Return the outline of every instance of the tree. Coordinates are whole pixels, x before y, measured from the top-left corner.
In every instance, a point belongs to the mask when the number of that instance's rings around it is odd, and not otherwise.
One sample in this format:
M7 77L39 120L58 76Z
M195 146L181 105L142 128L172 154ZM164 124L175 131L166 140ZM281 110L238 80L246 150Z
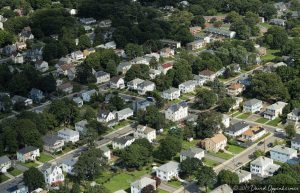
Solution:
M239 183L239 178L237 174L228 170L224 170L220 171L220 172L217 177L217 183L220 185L226 184L231 185L235 185Z
M181 162L179 166L181 175L185 177L187 176L191 176L197 174L197 173L203 164L202 164L201 160L200 160L196 158L189 158L189 157L187 158Z
M156 130L162 129L165 124L165 118L164 116L159 110L156 106L152 105L148 107L147 106L146 111L142 111L142 110L137 113L137 119L139 123L139 124L151 126L150 127L157 129Z
M156 157L161 160L171 160L173 156L174 156L179 152L180 152L182 145L182 140L179 139L173 136L167 136L165 139L161 140L160 145L156 153Z
M29 170L25 171L23 175L23 179L26 186L28 187L29 191L32 191L38 188L43 188L45 187L45 183L44 176L38 169L34 167L30 167Z
M197 122L197 125L195 129L196 137L201 139L208 138L212 137L213 135L224 128L224 126L222 123L222 114L214 111L211 111L207 112L199 114Z
M78 48L82 50L86 48L90 48L92 45L91 46L91 41L89 37L87 35L83 35L79 37Z
M150 184L148 185L143 188L142 187L141 193L156 193L157 192L153 186L153 185Z
M266 154L261 150L256 150L253 155L254 155L254 158L257 158L261 156L264 156Z
M288 174L277 174L279 175L275 175L266 180L266 183L276 185L280 184L283 185L293 185L297 184L297 180L292 176Z
M295 129L293 125L289 125L285 127L286 135L287 133L287 138L292 139L296 134L296 133Z
M143 47L139 45L131 43L130 43L128 44L127 44L125 48L125 52L128 58L131 59L138 57L143 55Z
M148 66L143 64L135 64L137 65L132 65L132 66L127 72L125 76L125 81L127 82L132 80L136 78L144 79L148 79L150 78L149 75L149 70L150 70Z
M216 174L212 168L207 166L202 166L196 176L197 182L201 187L205 186L206 188L206 193L208 188L208 187L213 185L215 182L217 177Z
M0 45L2 46L6 46L4 45L10 44L14 42L14 38L13 34L8 32L9 31L3 30L1 30L0 33Z
M249 38L251 34L251 28L247 25L246 24L244 21L240 21L240 20L238 21L234 23L233 22L229 29L236 32L236 37L243 40L249 39Z
M299 73L300 72L296 69L291 67L285 66L281 66L277 68L276 69L276 73L280 76L281 80L285 83L286 82L291 81L297 78Z
M107 64L106 73L107 71L110 75L111 76L116 76L117 74L117 66L114 60L109 60Z
M116 95L114 95L109 101L110 106L112 110L118 110L118 111L123 109L125 108L125 104L123 100L120 96Z
M107 163L107 159L99 149L91 148L81 154L73 169L74 173L78 180L88 180L86 179L92 180L102 172L105 168Z
M217 100L217 96L213 91L206 89L202 89L197 92L195 102L195 106L199 109L208 109L212 107L216 104Z
M229 97L224 97L226 98L221 98L223 99L219 100L218 105L218 110L223 113L229 112L229 111L234 103L235 103L235 100L233 98Z
M87 186L87 187L84 192L85 193L110 193L110 191L102 185L97 184L96 186Z
M271 49L278 49L285 45L288 40L288 35L286 31L281 27L277 26L271 26L273 27L269 28L267 33L265 34L264 35L264 39L265 43L269 45Z
M76 76L75 81L76 81L83 84L94 83L96 82L96 78L95 77L92 73L92 68L87 65L81 65L76 68Z

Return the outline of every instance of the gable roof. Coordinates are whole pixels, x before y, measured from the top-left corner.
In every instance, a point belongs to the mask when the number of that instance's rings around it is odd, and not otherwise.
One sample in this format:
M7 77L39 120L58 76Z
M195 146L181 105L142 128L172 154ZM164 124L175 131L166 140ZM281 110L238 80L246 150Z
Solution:
M154 84L154 83L148 80L146 80L144 81L136 86L138 86L138 87L142 89L146 87Z
M243 85L239 83L232 83L228 88L231 90L235 90L243 88Z
M163 93L171 94L175 92L179 92L180 90L177 88L172 87L168 89L163 91Z
M121 116L133 113L133 110L129 108L124 108L126 109L123 109L117 112L118 116Z
M265 130L264 128L260 127L253 127L249 129L243 133L243 135L248 136L253 136Z
M237 132L238 131L245 128L245 127L249 127L249 123L248 125L245 121L240 121L242 122L238 122L234 124L229 126L226 130L227 131Z
M225 140L227 140L227 139L222 133L218 133L220 134L217 134L210 138L206 138L212 141L217 144Z
M19 152L17 153L26 154L28 153L36 150L39 149L39 148L31 146L27 146L23 148L17 151Z
M75 136L79 135L78 131L74 131L74 130L67 128L63 128L65 129L62 129L57 132L62 133L63 133L69 136Z
M62 138L61 138L56 135L47 135L42 138L44 145L51 146L55 144L58 140L62 140Z
M111 84L112 83L116 83L114 84L118 83L119 79L120 80L124 78L120 76L116 76L110 79Z
M289 155L294 154L296 153L297 155L297 150L287 147L281 145L277 145L270 150L270 151L277 152L283 154L287 154Z
M5 156L1 156L0 159L0 164L2 164L12 161L7 157L9 156L3 155Z
M187 157L193 158L196 155L200 153L204 152L204 150L200 148L194 147L189 148L191 149L185 150L180 152L180 155Z
M142 125L138 125L136 129L138 131L140 131L144 133L145 134L151 133L152 132L156 130L147 126Z
M297 133L297 135L296 133L292 140L293 142L300 143L300 134Z
M113 143L114 141L115 143L124 145L129 141L133 140L135 138L131 136L123 136L125 137L115 138L113 139Z
M176 112L177 111L181 108L184 108L188 106L187 103L188 102L183 101L182 102L175 104L171 105L167 110L171 110L172 112Z
M247 106L251 106L255 105L259 103L262 103L262 101L255 98L253 99L251 99L245 102L244 105Z
M252 164L255 165L259 166L263 167L261 166L266 166L270 164L271 163L273 163L273 160L270 158L263 156L261 156L259 157L250 163L252 166Z
M97 71L95 74L96 77L100 77L110 75L110 74L103 71Z
M200 72L199 71L199 75L206 76L211 76L215 74L216 73L210 70L206 69L204 70Z
M130 185L133 187L137 187L135 188L141 189L149 185L150 184L156 184L156 181L152 179L147 177L144 177L142 178L138 180L137 180Z
M159 170L166 172L177 170L179 170L179 163L174 161L169 161L169 162L165 164L160 166L158 169Z

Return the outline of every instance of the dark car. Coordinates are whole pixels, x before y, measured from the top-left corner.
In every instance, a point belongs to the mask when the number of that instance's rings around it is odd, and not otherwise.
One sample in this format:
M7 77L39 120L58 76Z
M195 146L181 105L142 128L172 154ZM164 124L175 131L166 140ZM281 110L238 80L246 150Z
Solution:
M258 143L259 146L264 144L264 142L262 141Z
M273 147L273 143L270 143L266 146L269 147Z

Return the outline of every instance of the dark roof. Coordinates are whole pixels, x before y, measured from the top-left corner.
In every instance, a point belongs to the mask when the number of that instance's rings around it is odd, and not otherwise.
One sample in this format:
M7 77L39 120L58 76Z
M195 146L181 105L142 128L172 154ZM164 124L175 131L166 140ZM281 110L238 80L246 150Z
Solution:
M55 144L58 140L62 140L62 138L61 138L56 135L47 135L42 138L42 139L44 143L44 145L51 146Z
M23 148L18 151L19 153L24 154L34 151L38 149L39 148L31 146L27 146Z
M300 143L300 134L295 134L294 138L291 140L298 143Z
M178 110L179 110L180 107L184 107L183 108L187 107L187 102L183 101L184 102L181 102L177 104L175 104L169 107L170 110L174 112Z
M111 77L110 82L115 83L117 83L120 79L124 78L120 76L116 76L112 78Z
M226 131L230 131L235 132L240 130L244 128L250 126L244 121L240 121L242 122L238 122L232 125L228 128L227 127Z
M6 155L5 155L3 156L1 156L0 159L0 164L6 163L11 161L10 160Z
M120 144L126 144L127 141L134 139L134 137L130 136L123 136L125 137L115 138L113 140L114 142Z

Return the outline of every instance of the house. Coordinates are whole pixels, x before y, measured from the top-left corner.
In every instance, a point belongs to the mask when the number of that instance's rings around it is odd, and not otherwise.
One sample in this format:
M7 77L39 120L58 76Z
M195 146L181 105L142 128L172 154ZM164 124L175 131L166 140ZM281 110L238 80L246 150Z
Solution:
M62 163L61 162L60 166L63 172L68 173L66 174L74 175L73 169L75 164L77 163L78 159L77 159L73 157L72 158L66 159L64 159Z
M26 57L27 58L32 61L34 62L38 60L42 60L43 58L43 46L39 46L41 47L34 48L26 51L25 55Z
M202 31L202 28L199 26L193 26L195 27L190 27L189 30L191 34L195 35Z
M24 62L24 58L22 54L20 53L13 53L11 56L11 61L12 59L13 63L18 64L16 63L23 64Z
M103 123L107 123L116 119L116 117L115 113L113 113L107 110L99 110L97 118L97 121Z
M142 64L149 65L149 61L147 60L145 59L147 58L141 57L137 57L135 58L130 61L132 65L137 64Z
M260 47L256 48L257 53L261 56L265 56L267 53L267 49L264 47Z
M273 175L280 167L280 165L274 164L272 159L262 156L261 156L254 160L255 161L250 162L250 172L253 174L257 175L261 177L266 177L273 176Z
M32 105L33 103L32 99L26 98L21 96L15 95L14 95L11 100L13 105L20 104L24 105L26 107Z
M275 72L277 68L284 66L286 66L288 65L284 62L272 63L274 62L268 62L268 63L264 65L264 71L269 72Z
M239 180L239 183L249 182L247 181L251 180L252 177L251 172L250 172L243 170L240 169L235 172L238 176Z
M154 60L159 61L160 57L160 54L158 53L153 52L149 54L145 54L145 57L152 59L156 59Z
M84 134L82 135L86 134L87 130L87 127L88 123L86 119L80 121L75 123L75 130L81 134L81 135Z
M260 112L262 108L262 101L254 98L254 99L249 100L245 102L244 103L243 108L243 112L249 112L251 113Z
M144 80L137 78L136 78L132 80L128 82L127 81L127 85L128 89L133 90L137 90L137 86L141 83L145 81Z
M61 152L64 145L64 141L63 138L60 137L56 135L47 135L42 138L43 142L43 147L44 151L46 151L50 153L52 153Z
M196 85L196 83L192 80L187 80L189 81L184 82L179 85L178 86L179 90L183 93L185 93L194 92Z
M127 57L124 49L115 49L114 51L116 55L117 55L121 58L126 58Z
M72 72L70 71L75 71L75 68L73 64L71 63L69 64L65 63L67 64L58 65L57 68L57 74L60 75L67 76Z
M110 79L110 88L121 89L125 88L125 83L124 78L123 78L119 76L116 76Z
M133 110L129 108L124 108L126 109L123 109L119 111L117 111L115 117L116 115L117 120L119 121L127 119L132 116L133 116Z
M29 98L30 98L35 102L41 102L44 98L43 92L41 90L34 88L32 88L29 94Z
M66 8L66 10L69 14L73 16L77 14L79 12L77 11L79 10L75 9Z
M232 96L236 96L240 94L245 90L245 86L239 83L232 83L227 89L228 94Z
M202 79L203 78L208 81L215 81L213 80L217 77L215 72L214 72L210 70L206 69L207 70L204 70L200 72L199 71L199 75Z
M165 63L163 64L162 64L158 66L158 70L161 71L162 74L166 75L169 70L173 68L173 64L171 63Z
M28 188L22 180L21 181L19 180L15 180L11 182L8 187L4 192L5 193L27 193L29 192Z
M133 102L133 108L134 112L137 112L141 110L145 111L147 107L155 104L155 102L153 101L151 101L147 99L140 99Z
M105 19L107 20L103 20L99 22L98 26L102 28L110 28L111 27L112 21L109 19Z
M277 18L273 19L270 19L269 23L272 24L280 26L285 26L286 24L286 20L282 19L278 19Z
M23 50L27 48L27 44L24 42L17 42L16 45L18 51L19 51Z
M164 48L160 50L160 56L164 58L167 58L172 57L176 54L175 53L174 49L172 49L168 47L166 48Z
M287 123L295 126L298 127L298 126L300 122L300 108L295 108L294 110L287 115Z
M164 45L166 45L172 48L176 48L176 49L181 47L181 43L177 41L167 39L163 39L159 41Z
M28 161L34 161L38 158L36 157L40 157L40 153L39 148L31 146L27 146L17 151L17 160L24 163Z
M180 154L180 162L181 162L186 159L189 158L196 158L200 160L205 157L204 151L203 149L195 147L191 147L190 149L181 151Z
M137 90L140 95L142 95L146 94L146 92L150 91L154 91L155 89L155 83L152 82L148 80L146 80L141 83L137 85Z
M240 108L241 103L242 105L243 99L242 97L234 97L235 102L233 103L235 104L233 104L231 109L235 110Z
M46 184L52 186L57 186L63 182L64 182L64 175L62 169L55 163L44 163L44 164L41 168L41 172L43 173L45 181Z
M170 161L169 162L163 165L162 165L156 169L156 176L162 180L163 181L169 181L173 179L173 178L177 178L179 174L179 164L178 162Z
M127 71L131 68L132 64L129 62L124 62L120 63L117 67L117 72L121 72L122 74L126 74Z
M40 71L41 72L47 72L45 71L49 70L48 62L42 60L38 60L35 62L35 66L36 70Z
M6 55L11 55L17 51L17 48L15 44L11 45L8 45L3 48L2 53Z
M195 82L196 86L203 86L206 81L206 79L198 75L193 75L193 81Z
M165 115L166 119L170 120L174 122L179 121L186 118L188 115L188 107L187 103L183 101L177 104L172 105L165 111Z
M22 42L26 42L28 40L34 39L34 35L32 34L31 29L30 27L24 27L22 31L18 34L19 38L20 41Z
M205 44L204 40L200 39L198 40L194 40L196 41L191 42L186 45L188 51L189 50L196 50L204 47L205 45Z
M83 50L83 52L84 58L85 58L91 54L96 52L97 51L93 48L91 48Z
M152 68L152 69L149 70L149 73L150 79L154 79L158 76L162 74L163 73L159 70L157 70Z
M233 193L233 192L232 188L228 185L226 184L222 184L224 185L221 185L211 191L210 193Z
M74 96L73 101L77 106L77 107L81 108L83 105L83 99L82 101L81 97L75 97Z
M245 132L250 128L250 127L251 126L244 121L240 121L242 122L238 122L228 127L224 132L226 135L233 137L236 137L241 135Z
M230 126L230 117L228 115L224 114L223 113L222 119L222 123L226 129L227 128Z
M270 158L275 161L286 163L293 164L299 163L299 160L297 158L297 150L296 150L292 148L286 147L281 145L277 145L271 149L270 152Z
M100 149L103 153L104 156L108 158L106 159L109 160L111 159L111 150L106 146L101 146Z
M135 138L131 136L123 136L125 137L115 138L113 139L112 143L113 149L123 149L131 145L135 140Z
M8 169L10 169L12 167L12 163L10 159L5 155L3 156L1 156L0 159L0 173L6 173Z
M279 101L280 102L277 102L267 107L265 112L264 113L264 118L268 119L273 120L281 115L284 107L288 104L287 103Z
M253 142L260 138L266 134L266 130L262 127L254 126L256 127L252 127L246 131L242 134L242 138L240 139Z
M228 38L234 38L236 34L236 32L223 29L217 28L216 28L210 27L212 28L207 28L203 30L203 31L207 33L212 34L223 37Z
M217 152L220 150L224 150L227 143L227 139L223 134L219 133L220 134L215 134L213 137L209 138L207 138L201 141L201 144L204 149L208 151Z
M97 22L94 18L90 17L92 18L80 18L80 22L86 25L89 25Z
M82 93L81 94L82 100L85 102L90 102L90 101L92 97L93 96L98 94L98 92L94 89L86 91Z
M153 179L146 177L142 177L141 179L134 181L136 182L131 183L131 193L141 193L141 190L145 187L151 185L153 186L154 190L156 190L156 181Z
M162 95L162 99L163 98L167 100L175 100L179 98L180 96L180 89L175 88L171 87L170 89L163 91Z
M83 52L79 50L78 51L72 52L71 55L71 59L76 60L76 61L81 60L85 58Z
M57 87L57 90L65 93L70 94L73 92L73 85L69 82L62 84Z
M94 73L96 79L96 83L98 84L108 82L110 79L110 74L103 71L99 71Z
M152 128L146 126L140 125L139 124L134 132L134 138L138 139L143 138L147 139L149 142L153 142L156 138L156 130Z
M292 138L291 143L291 148L298 150L300 150L300 134L296 133L294 137Z
M78 141L79 141L79 132L77 131L72 130L68 128L65 128L58 131L58 136L62 138L65 142L70 142L74 143Z

